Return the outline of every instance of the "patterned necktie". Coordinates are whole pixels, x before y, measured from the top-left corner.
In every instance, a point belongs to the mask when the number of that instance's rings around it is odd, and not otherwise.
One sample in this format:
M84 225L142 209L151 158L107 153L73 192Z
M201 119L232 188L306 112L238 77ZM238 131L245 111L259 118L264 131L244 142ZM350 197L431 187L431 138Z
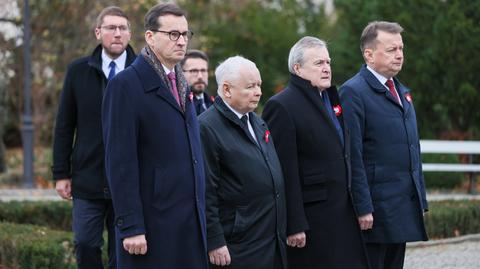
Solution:
M399 97L395 89L393 80L392 79L388 79L386 83L385 83L389 89L389 90L391 94L397 102L397 103L401 104L399 100Z
M108 80L111 80L115 75L116 74L115 69L116 65L114 61L111 61L109 65L110 69L108 76Z
M176 76L174 72L170 72L167 76L169 79L171 83L171 89L170 89L173 96L179 105L180 107L181 105L177 88L176 83Z
M330 118L334 124L335 127L341 141L342 145L344 145L344 142L343 131L337 118L335 114L334 113L332 106L329 99L328 93L325 91L323 91L321 95L324 106L327 111L327 112L330 117Z

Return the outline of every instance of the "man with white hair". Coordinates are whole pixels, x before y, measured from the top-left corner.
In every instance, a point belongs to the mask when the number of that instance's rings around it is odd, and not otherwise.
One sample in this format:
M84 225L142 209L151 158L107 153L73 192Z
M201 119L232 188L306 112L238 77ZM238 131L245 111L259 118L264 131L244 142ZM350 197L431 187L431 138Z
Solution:
M253 112L257 106L261 96L261 77L259 71L254 63L240 56L236 56L227 59L217 67L215 73L218 86L218 95L213 106L199 116L201 140L203 145L206 173L206 206L208 254L213 268L225 267L230 268L281 269L286 268L286 223L284 185L280 164L267 126L264 121Z
M290 50L289 61L290 81L286 89L274 96L267 102L262 116L271 128L272 135L276 140L276 148L282 167L285 180L287 203L287 237L289 268L296 269L310 269L323 268L336 269L353 268L357 269L368 268L367 260L361 234L352 203L350 189L349 135L343 120L342 109L336 89L331 83L331 60L325 42L315 37L303 37Z

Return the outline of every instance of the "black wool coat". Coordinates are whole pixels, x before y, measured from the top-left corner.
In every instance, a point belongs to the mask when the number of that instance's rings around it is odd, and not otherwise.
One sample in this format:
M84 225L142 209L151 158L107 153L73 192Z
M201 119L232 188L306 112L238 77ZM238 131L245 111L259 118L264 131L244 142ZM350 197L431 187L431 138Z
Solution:
M349 133L344 124L337 92L334 87L327 89L332 107L326 109L335 109L337 117L342 127L345 143L345 148L323 103L317 88L313 87L310 82L292 74L290 81L286 89L269 99L265 106L262 116L270 127L282 168L285 180L287 201L287 236L306 231L306 246L302 248L288 248L289 268L295 269L324 268L334 269L355 268L368 268L362 237L351 199L350 186Z
M275 151L274 144L264 121L254 113L249 113L250 121L254 130L259 146L254 140L246 127L242 128L243 122L217 97L213 106L199 116L200 132L204 153L206 173L206 206L207 228L207 243L209 252L227 244L232 260L230 266L220 268L273 269L275 255L280 256L283 261L283 268L286 268L286 225L284 184L280 164ZM211 264L210 268L217 268Z
M102 100L107 83L107 79L102 70L102 46L98 45L90 56L84 57L73 61L68 67L60 99L54 132L53 157L52 171L54 180L72 178L72 194L74 198L89 199L99 199L110 198L107 180L105 176L104 153L104 146L102 137L101 114ZM137 56L129 45L126 50L127 56L125 67L129 66Z

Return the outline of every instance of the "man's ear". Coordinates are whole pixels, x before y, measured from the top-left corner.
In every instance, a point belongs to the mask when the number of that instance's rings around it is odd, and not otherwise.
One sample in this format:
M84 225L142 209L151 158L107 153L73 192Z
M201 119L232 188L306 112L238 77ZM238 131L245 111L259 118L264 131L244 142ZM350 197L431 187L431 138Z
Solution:
M300 65L297 63L293 65L293 68L296 75L300 75Z
M363 52L363 56L366 62L366 63L373 64L374 62L373 51L374 53L373 49L370 48L366 48Z
M229 82L224 82L222 86L223 96L226 98L230 98L231 96L231 86L227 83Z
M95 27L94 33L97 40L100 40L101 38L101 28L97 27Z
M148 45L152 48L154 47L154 42L153 37L154 33L152 31L148 30L145 33L145 40Z

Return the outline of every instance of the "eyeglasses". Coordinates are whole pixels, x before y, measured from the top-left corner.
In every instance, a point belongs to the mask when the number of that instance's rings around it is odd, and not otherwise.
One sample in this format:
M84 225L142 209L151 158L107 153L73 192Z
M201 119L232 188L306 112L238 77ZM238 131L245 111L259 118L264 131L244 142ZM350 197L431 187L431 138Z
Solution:
M107 25L98 27L104 30L109 33L113 33L118 29L121 33L125 33L125 32L129 31L129 27L125 25Z
M170 40L173 41L177 41L182 35L185 40L191 39L194 33L191 31L187 31L180 33L182 32L176 31L166 31L156 30L152 30L150 31L157 32L168 34Z
M189 70L183 70L183 72L187 72L193 75L198 75L199 73L204 74L205 74L209 71L206 69L191 69Z

